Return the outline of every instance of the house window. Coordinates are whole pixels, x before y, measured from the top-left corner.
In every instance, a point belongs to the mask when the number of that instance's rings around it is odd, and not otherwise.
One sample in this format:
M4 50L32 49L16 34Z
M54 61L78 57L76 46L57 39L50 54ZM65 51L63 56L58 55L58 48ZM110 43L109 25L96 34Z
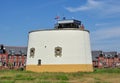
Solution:
M22 61L22 57L20 56L19 55L19 60Z
M16 66L16 62L13 62L13 66Z
M14 56L14 61L17 61L17 56Z
M0 66L2 66L2 62L0 60Z
M30 57L34 58L35 52L35 48L31 48L30 51Z
M24 55L24 51L22 50L18 51L20 52L20 55Z
M22 62L19 62L19 66L21 66Z
M0 61L1 63L2 59L0 56Z
M26 58L26 56L24 56L24 61Z
M3 66L6 66L6 62L3 62Z
M5 61L7 57L5 56L3 56L3 58Z
M11 56L9 54L9 59L11 59Z
M15 51L13 50L9 50L10 54L11 55L15 55Z
M59 47L55 47L55 55L56 57L59 56L61 57L62 55L62 48L58 46Z

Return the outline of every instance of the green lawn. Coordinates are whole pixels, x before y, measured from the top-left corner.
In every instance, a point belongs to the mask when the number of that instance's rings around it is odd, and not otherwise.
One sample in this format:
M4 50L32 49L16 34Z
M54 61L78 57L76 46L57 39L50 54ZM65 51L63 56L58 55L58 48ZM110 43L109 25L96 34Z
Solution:
M120 83L120 69L95 69L95 71L90 73L91 72L84 72L68 73L64 73L60 72L56 73L50 73L46 72L42 73L37 73L28 71L24 71L10 70L0 70L0 83Z

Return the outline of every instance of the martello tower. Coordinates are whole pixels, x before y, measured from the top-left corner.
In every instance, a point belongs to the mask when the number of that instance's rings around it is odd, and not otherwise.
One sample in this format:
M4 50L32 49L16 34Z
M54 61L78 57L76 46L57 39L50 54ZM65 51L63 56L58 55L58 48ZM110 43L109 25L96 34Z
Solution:
M89 31L84 29L84 27L81 23L81 21L73 19L66 19L64 20L60 20L55 24L55 28L51 30L37 30L29 32L28 49L27 55L27 59L26 70L37 72L76 72L80 71L89 72L93 71L92 62L91 51L90 44Z

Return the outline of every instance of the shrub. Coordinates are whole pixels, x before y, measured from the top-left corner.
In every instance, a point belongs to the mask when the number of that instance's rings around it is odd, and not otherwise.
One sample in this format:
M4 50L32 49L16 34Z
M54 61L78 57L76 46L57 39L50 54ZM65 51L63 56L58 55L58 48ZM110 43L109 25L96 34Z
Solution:
M14 79L12 77L8 76L2 76L4 77L0 77L1 80L9 80Z
M60 74L62 75L56 75L56 79L59 80L69 80L67 76L63 74L64 75Z
M26 76L19 74L17 76L16 74L15 80L34 80L35 78L28 76Z
M7 80L3 80L5 81L1 80L0 79L0 83L15 83L15 81Z
M116 68L105 68L101 69L94 69L94 73L120 73L120 69Z
M39 83L52 83L49 81L38 81L40 82L36 82Z

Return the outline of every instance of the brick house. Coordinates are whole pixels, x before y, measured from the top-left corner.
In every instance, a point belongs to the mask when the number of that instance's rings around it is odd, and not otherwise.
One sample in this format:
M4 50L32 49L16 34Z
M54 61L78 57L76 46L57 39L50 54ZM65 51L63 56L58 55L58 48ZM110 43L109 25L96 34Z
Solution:
M26 52L27 54L27 47L20 47L6 46L1 45L0 48L1 46L0 51L0 69L18 69L24 67L25 67L27 55Z
M98 51L94 51L93 53L92 51L93 62L93 66L97 68L111 68L120 67L120 58L117 54L117 52L106 52Z

